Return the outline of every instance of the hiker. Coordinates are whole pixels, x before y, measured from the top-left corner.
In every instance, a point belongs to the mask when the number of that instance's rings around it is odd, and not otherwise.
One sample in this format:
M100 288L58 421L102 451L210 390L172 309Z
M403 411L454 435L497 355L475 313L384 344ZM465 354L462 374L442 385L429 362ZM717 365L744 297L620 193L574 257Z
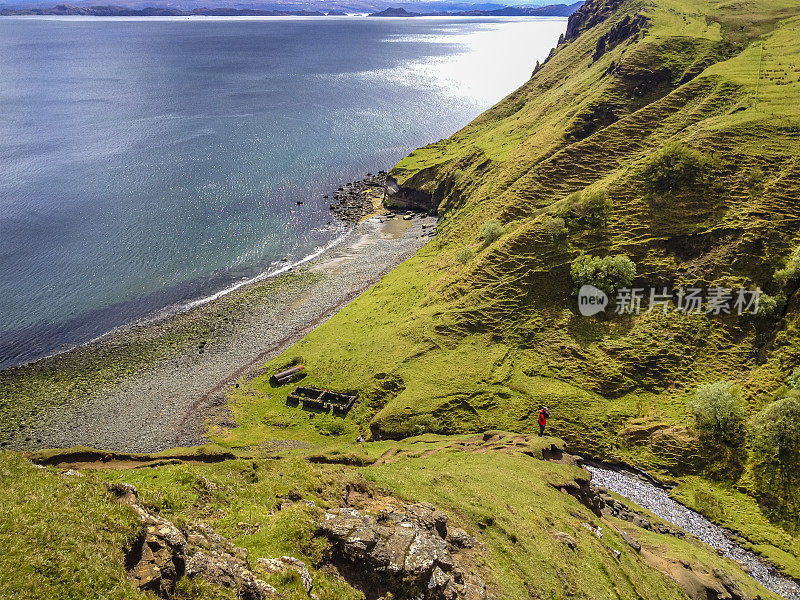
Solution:
M539 412L538 420L540 432L539 430L539 437L543 437L547 422L547 420L550 416L548 407L542 407Z

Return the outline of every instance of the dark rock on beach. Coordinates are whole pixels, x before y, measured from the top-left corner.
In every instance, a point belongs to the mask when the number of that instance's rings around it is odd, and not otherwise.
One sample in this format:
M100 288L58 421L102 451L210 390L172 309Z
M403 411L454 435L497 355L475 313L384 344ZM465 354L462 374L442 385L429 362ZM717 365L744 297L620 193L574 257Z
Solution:
M333 193L333 201L330 205L330 210L339 219L347 223L357 223L365 217L375 212L377 207L382 203L385 195L386 171L380 171L377 175L368 173L363 179L340 186L337 191Z

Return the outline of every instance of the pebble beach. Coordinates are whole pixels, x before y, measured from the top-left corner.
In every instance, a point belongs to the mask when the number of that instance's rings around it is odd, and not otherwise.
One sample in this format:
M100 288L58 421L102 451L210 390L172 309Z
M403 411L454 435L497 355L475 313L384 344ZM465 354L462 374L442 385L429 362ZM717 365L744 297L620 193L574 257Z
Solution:
M211 310L220 324L211 338L187 346L169 357L143 367L122 381L41 411L3 443L5 448L22 450L83 446L112 451L150 452L205 443L208 419L225 424L227 417L225 406L226 392L239 378L257 375L264 364L330 318L396 266L410 257L435 235L436 217L403 214L395 217L372 216L355 225L345 240L316 259L270 280L256 282L186 313L135 327L58 356L47 359L41 368L58 371L60 363L69 364L75 351L91 362L93 353L109 353L109 347L119 347L121 356L130 343L159 334L157 329L170 327L170 319L200 319Z

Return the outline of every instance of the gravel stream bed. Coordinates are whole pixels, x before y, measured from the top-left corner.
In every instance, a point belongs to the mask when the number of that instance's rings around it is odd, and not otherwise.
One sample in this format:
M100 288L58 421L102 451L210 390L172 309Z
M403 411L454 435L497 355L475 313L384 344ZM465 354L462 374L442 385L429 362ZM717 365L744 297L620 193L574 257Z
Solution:
M592 482L596 485L605 487L655 514L662 519L679 527L727 557L736 561L744 566L752 578L769 590L789 600L800 600L800 584L779 574L774 567L752 552L741 547L733 541L731 533L724 528L714 524L698 513L673 500L664 489L645 481L633 474L587 465L586 467L592 474Z

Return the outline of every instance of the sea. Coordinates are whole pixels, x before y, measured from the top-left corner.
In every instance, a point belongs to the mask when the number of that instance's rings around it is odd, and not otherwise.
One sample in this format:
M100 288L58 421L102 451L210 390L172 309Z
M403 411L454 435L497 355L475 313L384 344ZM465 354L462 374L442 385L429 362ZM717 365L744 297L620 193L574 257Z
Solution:
M127 324L206 301L250 280L272 276L339 243L350 230L330 217L327 198L339 185L390 167L415 148L451 135L526 81L566 28L565 18L387 18L333 17L0 17L0 369L22 364L88 341Z

